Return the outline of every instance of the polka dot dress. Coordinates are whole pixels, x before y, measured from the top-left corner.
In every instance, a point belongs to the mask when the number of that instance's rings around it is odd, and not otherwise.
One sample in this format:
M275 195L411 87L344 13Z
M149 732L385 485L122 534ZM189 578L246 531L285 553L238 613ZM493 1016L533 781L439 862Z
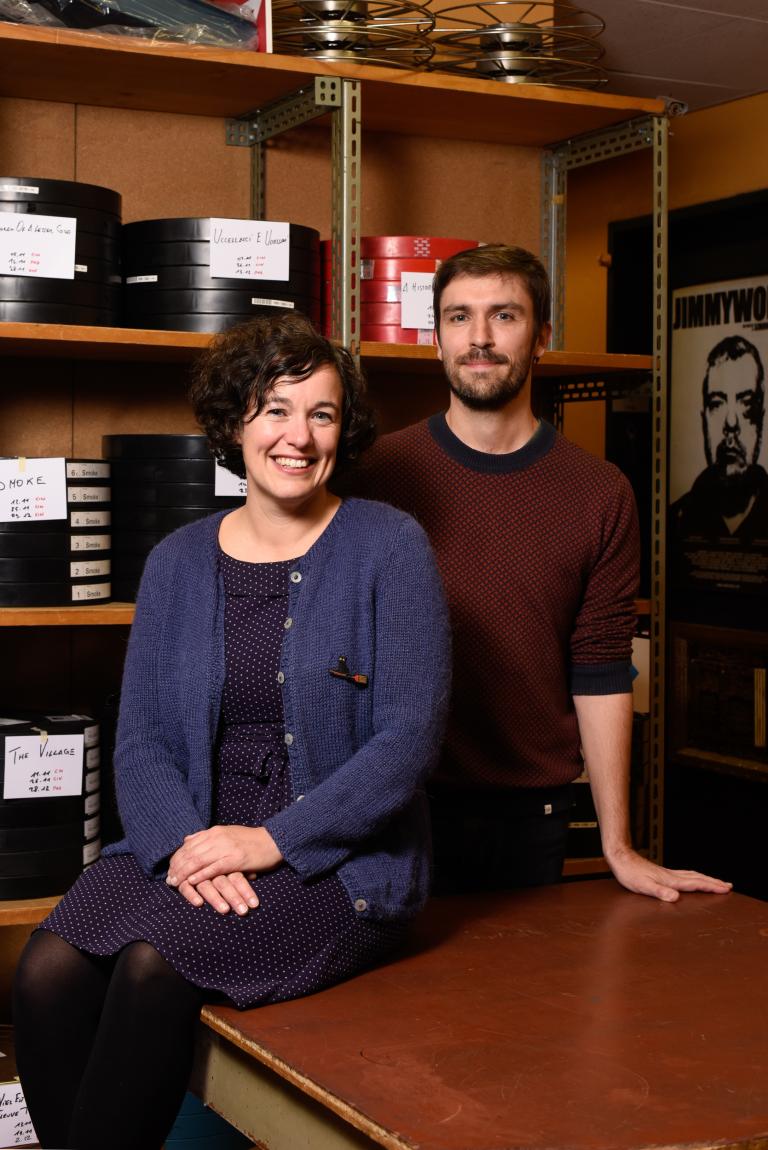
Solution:
M183 977L214 994L221 994L241 1008L302 996L349 977L382 958L402 937L403 926L360 919L340 881L333 873L304 883L286 863L252 881L261 904L241 917L231 912L222 916L207 904L196 909L161 879L147 877L131 854L102 858L82 875L42 925L75 946L92 954L110 955L136 939L150 942ZM290 767L285 749L281 692L277 679L291 563L250 564L221 553L225 589L225 646L226 668L214 820L217 824L257 825L292 801Z

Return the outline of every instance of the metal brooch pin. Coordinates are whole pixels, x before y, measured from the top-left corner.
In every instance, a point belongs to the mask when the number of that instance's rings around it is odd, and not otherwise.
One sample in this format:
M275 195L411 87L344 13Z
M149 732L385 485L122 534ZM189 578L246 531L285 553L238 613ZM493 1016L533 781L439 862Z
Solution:
M346 656L339 656L337 668L329 668L329 672L333 677L340 678L353 683L360 687L364 687L368 685L368 676L360 673L352 673L348 668Z

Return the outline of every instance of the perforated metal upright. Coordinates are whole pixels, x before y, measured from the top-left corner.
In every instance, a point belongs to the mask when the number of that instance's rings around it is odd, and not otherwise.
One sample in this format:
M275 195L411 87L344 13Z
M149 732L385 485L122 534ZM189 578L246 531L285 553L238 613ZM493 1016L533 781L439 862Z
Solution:
M355 354L359 356L359 242L361 179L361 94L359 81L336 77L315 77L314 83L226 123L227 143L251 148L251 211L254 219L263 219L265 214L265 144L268 139L328 113L332 115L331 143L332 192L331 246L332 254L332 335Z
M667 162L668 116L656 116L632 120L607 130L570 139L545 152L542 163L542 256L550 272L553 294L553 349L560 350L564 347L567 172L573 169L649 147L653 149L653 251L654 303L653 326L653 362L649 380L634 374L610 377L610 381L570 376L558 383L555 397L555 421L562 427L564 403L572 400L610 399L650 381L653 432L652 459L651 587L649 781L650 801L649 852L652 859L661 861L663 850L663 832L666 580L665 561L668 421L667 376ZM683 105L668 104L668 115L684 112Z

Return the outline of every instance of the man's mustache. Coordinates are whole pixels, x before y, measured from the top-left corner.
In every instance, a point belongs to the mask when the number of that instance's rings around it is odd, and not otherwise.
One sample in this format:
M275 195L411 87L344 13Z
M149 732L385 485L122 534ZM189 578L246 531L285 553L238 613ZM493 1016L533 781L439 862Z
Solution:
M720 441L717 447L716 454L716 462L720 464L732 464L736 459L740 462L746 465L747 461L746 451L740 440L736 437L726 437Z
M508 357L504 355L496 353L486 349L480 349L464 354L456 359L457 364L484 363L504 364L508 362Z

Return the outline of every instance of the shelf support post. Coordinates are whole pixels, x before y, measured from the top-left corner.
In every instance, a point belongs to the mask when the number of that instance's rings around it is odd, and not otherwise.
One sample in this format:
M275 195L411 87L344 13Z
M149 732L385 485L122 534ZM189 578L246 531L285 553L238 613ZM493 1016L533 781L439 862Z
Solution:
M649 766L649 854L656 862L663 859L663 811L665 756L665 699L666 587L665 578L667 503L668 403L667 392L667 147L670 116L684 114L686 105L669 101L666 115L644 117L568 140L544 154L542 200L542 253L551 278L553 293L553 349L562 349L564 340L565 226L567 174L568 170L650 147L653 155L653 300L652 437L651 619L650 662L651 684ZM554 415L560 426L565 396L558 390Z
M652 475L651 597L650 686L652 694L649 737L650 805L649 853L651 858L659 862L663 860L665 736L666 570L668 419L667 363L668 359L667 308L668 304L667 231L668 227L667 156L669 122L667 116L653 117L653 272L654 314L653 318Z
M564 349L565 287L566 219L566 201L567 181L565 159L562 149L558 148L544 153L542 166L541 237L542 259L548 271L552 290L552 327L551 348L556 351Z
M331 147L332 187L332 224L331 233L332 305L331 336L348 348L356 358L360 352L360 228L361 180L361 86L359 81L344 79L342 85L341 106L333 118Z

